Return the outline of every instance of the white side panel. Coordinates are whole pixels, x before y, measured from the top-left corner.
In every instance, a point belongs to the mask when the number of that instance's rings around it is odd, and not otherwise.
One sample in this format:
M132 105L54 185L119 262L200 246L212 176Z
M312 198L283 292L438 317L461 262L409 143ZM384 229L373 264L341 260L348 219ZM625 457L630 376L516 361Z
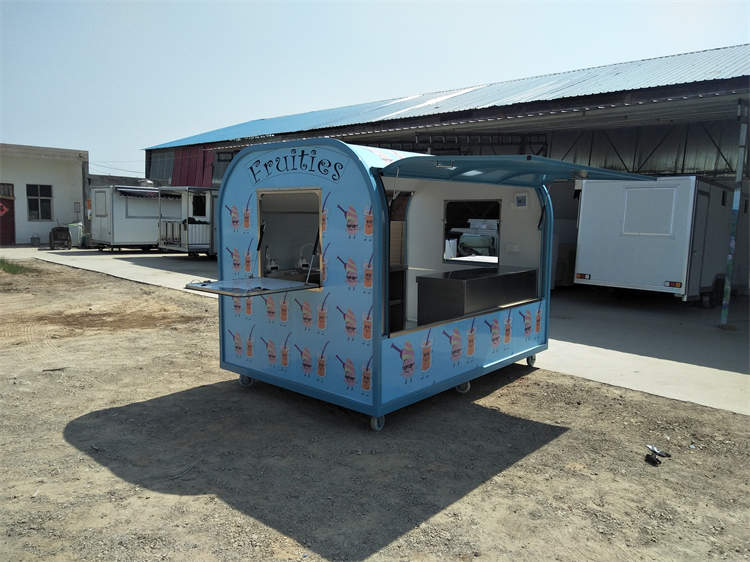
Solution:
M113 238L112 245L156 245L158 241L158 223L159 203L157 198L135 198L122 196L115 191L113 195Z
M648 182L584 181L582 187L576 263L575 273L590 275L589 279L575 279L579 283L683 294L686 287L695 183L695 177L665 178ZM682 287L665 287L666 282L680 282Z
M703 268L706 236L708 228L708 210L710 202L710 193L705 190L698 189L697 193L693 218L691 249L689 268L689 273L687 287L689 296L695 296L700 295L701 291L700 282Z

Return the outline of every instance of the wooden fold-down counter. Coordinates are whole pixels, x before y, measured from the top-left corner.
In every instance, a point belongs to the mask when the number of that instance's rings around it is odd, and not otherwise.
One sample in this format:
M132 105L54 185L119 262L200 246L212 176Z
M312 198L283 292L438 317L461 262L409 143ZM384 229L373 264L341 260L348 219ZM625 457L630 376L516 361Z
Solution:
M500 265L496 268L476 268L419 276L415 277L418 287L418 324L422 325L445 320L453 319L477 312L483 311L521 301L537 298L537 268Z

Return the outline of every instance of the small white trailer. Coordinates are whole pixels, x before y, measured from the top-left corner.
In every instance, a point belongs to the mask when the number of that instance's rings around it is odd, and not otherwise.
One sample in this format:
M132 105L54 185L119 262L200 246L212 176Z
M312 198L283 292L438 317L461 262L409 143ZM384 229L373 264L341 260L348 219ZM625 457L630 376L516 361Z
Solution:
M216 230L218 206L218 188L191 186L165 186L159 188L159 198L160 204L158 232L158 247L164 250L195 255L202 253L209 255L216 255Z
M89 245L101 249L107 247L111 249L134 248L148 249L158 247L159 196L158 189L153 187L124 186L112 185L92 187L90 192L91 202L91 233Z
M607 181L584 180L581 185L575 276L575 283L670 293L682 299L701 299L706 306L720 302L729 244L729 227L732 193L729 188L688 176L659 178L649 182ZM746 244L738 244L735 260L734 285L746 291L748 260ZM747 195L744 195L740 208L738 236L747 231Z

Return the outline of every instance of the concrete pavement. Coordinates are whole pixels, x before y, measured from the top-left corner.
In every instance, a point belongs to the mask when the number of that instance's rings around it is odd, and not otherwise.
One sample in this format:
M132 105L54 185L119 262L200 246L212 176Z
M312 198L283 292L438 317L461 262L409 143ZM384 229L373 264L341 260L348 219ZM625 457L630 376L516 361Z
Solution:
M215 258L199 257L189 257L185 254L160 253L155 251L144 252L140 251L99 251L95 249L47 250L28 247L0 248L0 256L10 259L36 259L87 270L94 271L129 280L181 290L207 297L217 297L206 293L201 293L184 289L187 283L197 280L217 280L217 262Z
M551 339L548 351L539 355L537 362L538 367L666 397L750 415L750 389L748 331L748 301L746 297L733 300L730 322L734 329L726 331L718 329L719 309L703 309L667 296L633 292L618 293L594 287L575 286L556 290L552 295L550 326ZM216 260L204 258L190 258L185 255L132 252L99 252L95 250L45 251L34 248L0 248L0 255L9 259L37 259L99 272L130 280L182 290L185 284L194 280L216 279Z

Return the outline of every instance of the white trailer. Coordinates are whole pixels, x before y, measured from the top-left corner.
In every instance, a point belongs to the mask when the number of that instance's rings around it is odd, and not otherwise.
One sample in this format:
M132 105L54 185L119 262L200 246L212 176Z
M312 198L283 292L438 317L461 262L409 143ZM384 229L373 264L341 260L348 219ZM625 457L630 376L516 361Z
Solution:
M720 302L729 244L729 227L732 193L730 189L689 176L659 178L649 182L583 181L581 185L575 276L575 283L670 293L684 300L701 298L706 306ZM734 284L744 291L747 287L747 247L736 253ZM739 232L747 232L747 197L745 194L740 209Z
M102 249L106 247L120 249L124 247L146 249L158 247L158 237L159 199L158 189L152 187L121 186L120 185L91 187L91 233L89 245Z
M190 186L170 186L159 188L160 215L158 228L159 232L158 244L159 248L170 251L197 255L201 252L210 255L216 255L216 235L218 188ZM177 211L173 212L175 204ZM165 215L165 209L170 213Z

